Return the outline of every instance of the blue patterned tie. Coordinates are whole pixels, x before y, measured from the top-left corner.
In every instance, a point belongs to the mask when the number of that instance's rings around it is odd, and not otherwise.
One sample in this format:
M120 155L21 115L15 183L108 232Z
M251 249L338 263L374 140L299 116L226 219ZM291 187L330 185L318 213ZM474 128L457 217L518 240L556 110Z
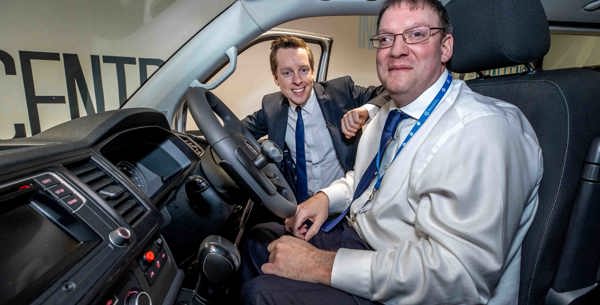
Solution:
M306 165L305 146L304 125L300 106L297 106L296 109L297 116L295 137L296 145L296 172L297 176L296 185L296 198L298 203L302 202L308 198L307 172Z
M398 125L402 120L409 117L408 115L401 111L394 109L389 113L382 131L379 147L379 152L380 156L383 156L384 152ZM375 156L363 174L356 188L352 201L361 196L368 187L373 179L376 175L376 160L377 156ZM342 213L335 218L324 223L321 230L328 233L334 227L343 219L350 209L350 204Z

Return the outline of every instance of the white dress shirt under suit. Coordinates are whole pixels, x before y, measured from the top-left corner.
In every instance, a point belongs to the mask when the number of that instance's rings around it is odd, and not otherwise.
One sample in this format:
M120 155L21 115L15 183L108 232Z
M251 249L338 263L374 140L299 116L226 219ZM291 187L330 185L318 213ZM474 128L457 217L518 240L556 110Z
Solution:
M354 216L351 223L358 233L374 250L339 249L336 255L331 278L332 286L356 295L390 304L517 304L521 244L535 214L538 202L538 189L542 174L542 154L534 131L520 110L511 104L475 93L463 81L453 80L450 88L434 111L385 172L380 189L371 201L367 203L373 184L352 203L350 214ZM330 215L341 212L350 204L356 184L376 153L382 128L388 114L395 106L392 101L385 105L365 128L359 145L354 169L322 191L328 195ZM435 83L414 101L400 109L412 117L401 122L384 156L383 167L392 159L391 155L442 86L448 72L444 72Z

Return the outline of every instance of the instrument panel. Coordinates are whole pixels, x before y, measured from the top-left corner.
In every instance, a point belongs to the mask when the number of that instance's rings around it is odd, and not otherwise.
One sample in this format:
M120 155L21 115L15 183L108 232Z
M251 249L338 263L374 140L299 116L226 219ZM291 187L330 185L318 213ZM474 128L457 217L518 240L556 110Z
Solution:
M190 149L180 137L185 137L185 135L176 136L169 131L156 127L149 127L130 130L115 136L102 145L101 154L105 157L126 176L135 187L149 198L154 198L162 191L168 188L176 179L192 162L196 157L195 150Z

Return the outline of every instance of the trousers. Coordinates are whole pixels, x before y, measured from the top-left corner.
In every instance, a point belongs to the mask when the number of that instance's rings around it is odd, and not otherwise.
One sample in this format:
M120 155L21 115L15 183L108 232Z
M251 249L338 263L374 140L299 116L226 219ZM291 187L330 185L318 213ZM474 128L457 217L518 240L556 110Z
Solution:
M241 300L243 304L262 305L270 304L274 305L293 304L327 305L334 304L380 304L326 285L305 282L288 279L272 275L263 274L260 269L261 265L267 261L269 254L267 247L269 243L286 233L282 224L275 223L266 223L255 226L247 235L240 247L242 257L241 274L242 287L241 292ZM371 249L358 235L347 222L343 222L332 230L328 232L320 232L312 238L309 242L319 249L334 251L340 248L363 249Z

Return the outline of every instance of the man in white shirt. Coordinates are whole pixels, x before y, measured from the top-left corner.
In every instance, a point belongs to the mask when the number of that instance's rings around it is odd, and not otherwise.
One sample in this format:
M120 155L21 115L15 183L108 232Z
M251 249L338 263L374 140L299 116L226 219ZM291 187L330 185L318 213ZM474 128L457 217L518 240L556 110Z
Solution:
M519 109L507 103L475 93L462 81L452 79L445 66L452 56L453 40L445 7L436 0L389 0L384 3L378 22L378 33L371 39L377 50L376 60L378 76L392 100L382 108L364 130L359 145L354 169L298 206L295 217L286 219L286 228L295 236L283 236L268 244L268 261L260 267L264 274L246 283L241 297L247 304L374 304L516 304L519 284L521 244L535 214L538 202L537 192L542 175L542 154L533 129ZM339 224L326 218L341 213ZM390 140L381 141L389 128ZM397 118L396 125L388 123Z

